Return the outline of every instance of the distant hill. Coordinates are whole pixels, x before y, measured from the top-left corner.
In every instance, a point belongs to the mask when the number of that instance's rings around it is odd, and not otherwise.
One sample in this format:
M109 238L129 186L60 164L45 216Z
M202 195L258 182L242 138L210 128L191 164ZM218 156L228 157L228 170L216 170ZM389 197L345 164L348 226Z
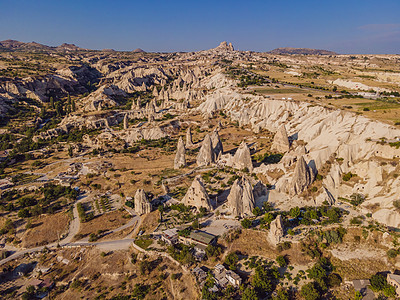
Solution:
M281 48L278 48L268 52L268 53L280 55L290 54L307 55L337 55L337 53L333 52L334 51L315 49L303 48L298 48L285 47Z
M79 47L74 44L63 43L62 45L55 47L56 50L67 51L75 51L86 50L88 49L84 49Z
M34 42L32 42L26 43L14 40L3 40L5 41L0 41L0 49L3 50L20 50L24 51L29 50L27 51L34 50L49 50L52 48L51 47Z
M145 52L145 51L139 48L136 49L131 52L139 53L141 53Z
M0 50L7 51L73 51L88 50L79 47L73 44L71 44L63 43L62 45L55 47L53 47L45 45L39 43L33 42L26 43L15 40L3 40L5 41L0 41Z

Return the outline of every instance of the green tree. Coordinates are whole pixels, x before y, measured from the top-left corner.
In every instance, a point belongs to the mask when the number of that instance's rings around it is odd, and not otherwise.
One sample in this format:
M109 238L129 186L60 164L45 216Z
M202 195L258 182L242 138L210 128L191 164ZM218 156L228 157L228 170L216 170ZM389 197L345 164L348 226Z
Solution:
M32 215L31 214L28 208L23 208L19 210L18 215L19 218L28 218Z
M363 298L363 297L360 291L355 291L354 300L362 300Z
M74 98L72 101L72 107L71 107L73 112L77 111L76 110L76 104Z
M303 285L303 287L301 289L301 296L305 298L305 300L316 300L320 299L320 293L317 288L315 282L310 282L310 283Z
M263 224L269 224L274 220L274 216L270 213L268 212L262 217L261 222Z
M253 285L260 296L264 295L266 293L272 292L273 287L270 278L270 276L268 271L265 267L261 266L256 267L256 268L254 276L252 282Z
M73 157L73 149L71 145L69 145L68 151L68 155L71 157Z
M297 207L291 208L289 213L292 218L296 218L300 216L300 208L296 206Z
M259 299L255 290L250 286L248 286L244 291L242 295L242 300L257 300Z
M384 289L387 284L387 281L385 276L381 274L376 274L372 276L371 275L370 282L371 286L374 291L380 291Z
M241 221L241 225L244 227L242 228L250 228L252 224L252 221L248 219L244 219Z
M55 106L53 97L50 97L50 107L53 109L55 109Z
M196 218L192 223L192 228L195 229L199 229L200 227L200 225L198 219Z
M276 259L277 262L280 267L286 267L288 265L287 258L284 256L278 256Z
M230 252L226 257L224 263L232 270L236 270L236 265L239 259L238 255L234 252Z
M59 102L58 101L55 105L55 108L57 117L61 117L62 116L64 112L63 111L63 107L61 103Z
M261 209L259 207L255 207L252 212L255 216L258 216L262 214Z
M290 300L290 298L289 294L287 290L282 288L283 289L281 289L277 291L277 295L272 299L274 300Z

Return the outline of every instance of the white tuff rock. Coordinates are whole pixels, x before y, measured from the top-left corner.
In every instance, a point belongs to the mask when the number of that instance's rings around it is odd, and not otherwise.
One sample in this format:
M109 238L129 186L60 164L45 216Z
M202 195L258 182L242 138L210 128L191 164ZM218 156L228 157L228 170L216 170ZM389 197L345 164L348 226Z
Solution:
M212 143L212 147L215 154L215 155L216 160L219 156L219 155L223 153L223 146L219 136L218 131L219 130L215 129L212 134L211 139Z
M252 186L250 182L247 178L243 177L242 179L236 179L234 183L231 188L230 192L227 199L229 209L231 210L233 215L242 217L254 215L252 212L255 207L255 202L253 194L253 190Z
M286 130L285 125L282 125L278 130L275 135L273 141L271 148L271 150L275 150L281 153L288 152L290 147L290 145L288 137Z
M210 199L207 193L202 180L200 176L196 176L188 190L182 201L183 204L189 206L193 206L199 209L202 207L206 208L207 210L211 210L212 208L210 201Z
M270 229L268 234L268 238L272 244L277 245L281 240L284 235L284 228L283 224L282 217L281 215L278 215L275 220L272 221L270 225Z
M186 148L194 147L193 146L192 135L190 127L188 127L186 134Z
M151 212L152 206L147 197L143 189L138 189L136 192L134 199L134 204L135 210L139 215L146 214Z
M303 156L300 156L297 161L295 169L291 182L289 186L289 193L291 196L299 194L313 182L314 176L313 172L307 164Z
M207 166L215 162L215 157L214 152L212 146L212 142L210 137L208 133L204 139L196 160L198 166Z
M231 164L230 165L234 168L239 169L241 170L247 168L251 173L253 170L253 166L251 158L250 150L246 143L243 141L240 145L235 154L231 160Z
M178 169L186 166L185 152L186 150L183 141L182 137L180 137L178 141L177 150L176 155L174 161L174 169Z

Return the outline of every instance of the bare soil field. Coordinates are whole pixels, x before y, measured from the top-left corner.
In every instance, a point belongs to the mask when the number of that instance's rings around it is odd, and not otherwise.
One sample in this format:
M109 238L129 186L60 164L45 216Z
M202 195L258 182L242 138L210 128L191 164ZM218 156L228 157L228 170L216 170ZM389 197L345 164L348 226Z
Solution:
M97 234L98 231L106 231L114 229L120 227L128 222L129 218L123 218L128 215L126 211L121 211L117 210L109 213L106 213L97 217L90 221L85 223L81 223L80 230L77 235L82 238L89 235L93 233Z
M47 244L56 241L60 238L62 234L67 232L70 219L70 215L66 212L62 212L52 215L43 215L32 220L32 228L27 230L24 234L21 239L22 241L21 246L27 248L39 246Z

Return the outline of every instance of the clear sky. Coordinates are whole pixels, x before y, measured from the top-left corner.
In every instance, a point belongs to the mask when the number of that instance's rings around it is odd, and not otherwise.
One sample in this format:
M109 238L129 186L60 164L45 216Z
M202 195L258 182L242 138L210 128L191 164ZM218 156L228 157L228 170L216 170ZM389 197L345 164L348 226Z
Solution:
M400 53L400 0L338 0L334 1L322 0L315 1L309 0L296 1L292 0L249 0L245 1L227 0L184 0L144 0L140 1L132 0L0 0L0 40L14 39L26 42L34 41L53 46L66 42L75 44L81 47L93 49L112 48L116 50L130 50L141 48L147 51L194 51L208 49L216 46L222 41L232 42L236 49L241 50L268 51L278 47L302 47L332 50L341 53Z

